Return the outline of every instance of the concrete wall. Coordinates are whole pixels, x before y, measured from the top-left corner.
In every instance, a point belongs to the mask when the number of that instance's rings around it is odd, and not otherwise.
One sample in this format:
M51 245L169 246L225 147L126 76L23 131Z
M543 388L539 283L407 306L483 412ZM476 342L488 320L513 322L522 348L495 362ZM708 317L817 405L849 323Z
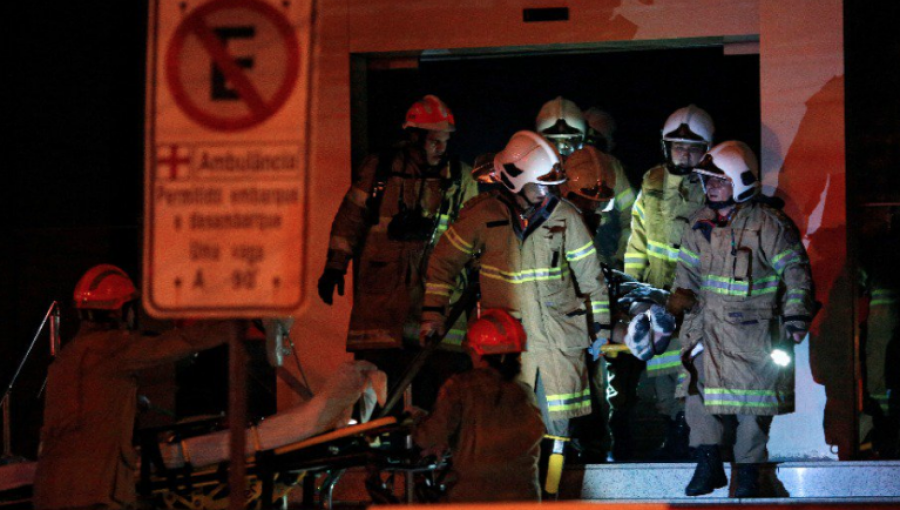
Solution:
M316 281L324 263L330 225L350 178L351 142L351 53L392 52L470 48L489 48L664 40L713 37L736 38L759 35L763 145L761 157L766 186L788 199L788 212L800 227L814 262L814 271L827 306L820 318L828 324L811 342L797 351L800 412L792 418L777 418L771 448L773 455L822 457L829 456L821 425L828 388L829 441L848 453L852 434L852 368L852 319L846 275L843 115L842 3L838 0L781 2L774 0L559 0L550 7L568 6L571 18L568 22L522 23L522 8L549 6L547 2L465 0L453 1L319 0L317 10L311 166L308 251L305 267L305 307L298 311L294 333L307 374L314 390L337 363L351 358L343 351L351 301L349 281L346 295L329 308L316 297ZM282 406L295 401L288 391L279 392Z

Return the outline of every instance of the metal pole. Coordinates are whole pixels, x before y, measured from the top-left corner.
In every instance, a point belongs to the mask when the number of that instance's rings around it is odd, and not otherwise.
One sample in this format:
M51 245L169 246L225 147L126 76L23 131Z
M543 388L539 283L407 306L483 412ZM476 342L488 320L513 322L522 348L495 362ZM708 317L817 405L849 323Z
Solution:
M247 419L246 392L246 354L242 338L236 337L230 340L229 345L229 410L230 454L229 493L230 497L229 510L243 510L245 501L246 445L245 427Z
M5 403L8 399L17 380L22 370L34 347L39 336L53 311L58 304L56 301L53 301L48 309L31 342L25 354L21 360L9 384L2 401Z
M44 316L26 352L22 358L0 402L0 407L2 407L3 429L3 457L7 458L11 456L11 432L10 403L11 395L18 378L28 359L37 341L39 336L52 313L56 310L56 315L54 320L58 320L58 303L53 301ZM51 344L55 341L51 337Z

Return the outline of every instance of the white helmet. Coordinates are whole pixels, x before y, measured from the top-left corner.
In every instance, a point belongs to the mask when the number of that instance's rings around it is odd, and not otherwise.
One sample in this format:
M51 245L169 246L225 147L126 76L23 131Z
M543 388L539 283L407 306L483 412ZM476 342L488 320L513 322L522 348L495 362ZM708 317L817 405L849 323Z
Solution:
M677 110L669 116L662 131L662 141L667 142L678 141L692 143L705 143L708 149L712 143L714 131L713 121L709 113L692 104L686 107Z
M567 181L558 154L550 144L536 133L524 130L516 133L512 136L504 149L494 157L494 174L504 186L514 193L518 193L526 184L531 183L546 185L558 185Z
M614 139L614 135L617 129L617 125L613 117L607 112L599 109L595 107L591 107L584 112L584 118L587 124L584 143L596 147L601 150L608 153L612 151L615 145Z
M536 119L536 131L553 142L557 147L560 153L565 156L581 147L586 130L585 121L581 110L575 103L560 96L544 104Z
M744 202L755 196L759 188L758 174L759 168L757 157L749 146L742 142L736 141L726 141L715 146L705 155L694 171L701 175L727 179L731 181L733 188L732 197L735 202Z

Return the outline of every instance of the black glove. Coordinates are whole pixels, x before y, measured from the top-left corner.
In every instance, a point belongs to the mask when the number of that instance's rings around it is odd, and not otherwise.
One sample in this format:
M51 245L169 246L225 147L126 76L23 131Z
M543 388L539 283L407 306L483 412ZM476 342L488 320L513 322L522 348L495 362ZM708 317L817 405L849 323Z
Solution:
M329 305L333 304L333 295L336 286L340 296L344 296L344 272L333 268L325 268L321 276L318 281L318 293L323 302Z

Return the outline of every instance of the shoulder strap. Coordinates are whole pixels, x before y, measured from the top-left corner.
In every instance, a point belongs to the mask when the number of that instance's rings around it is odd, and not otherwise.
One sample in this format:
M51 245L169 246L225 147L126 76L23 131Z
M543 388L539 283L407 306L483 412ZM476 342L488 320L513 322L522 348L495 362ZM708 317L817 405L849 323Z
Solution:
M393 165L393 161L397 153L393 150L386 150L379 153L375 174L369 198L367 199L366 206L368 217L368 223L371 225L377 225L380 220L380 211L387 182L390 177Z

